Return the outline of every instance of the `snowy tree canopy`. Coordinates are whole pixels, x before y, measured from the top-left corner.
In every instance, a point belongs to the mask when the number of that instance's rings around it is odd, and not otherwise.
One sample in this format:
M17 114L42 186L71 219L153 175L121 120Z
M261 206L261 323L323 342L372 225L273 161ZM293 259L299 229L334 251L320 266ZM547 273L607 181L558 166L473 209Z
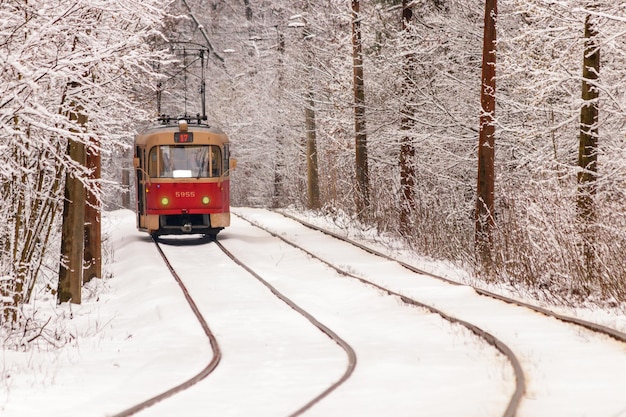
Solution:
M71 3L45 0L24 2L3 2L0 8L0 159L1 208L0 221L7 226L0 229L0 273L3 277L0 290L5 304L14 307L29 298L38 272L49 276L46 268L42 269L46 250L54 247L58 236L58 211L62 196L62 180L67 169L89 186L87 168L69 158L66 152L68 140L84 143L89 153L92 142L99 143L99 151L106 155L132 137L136 121L150 118L148 100L153 100L154 79L153 64L163 55L151 48L151 39L161 36L159 30L166 3L159 1L77 1ZM72 113L81 113L87 122L79 125Z
M112 185L120 179L120 156L139 125L155 120L157 82L180 88L182 82L169 79L181 69L181 59L170 40L207 50L207 111L210 123L221 126L230 136L239 167L233 174L233 205L306 206L306 108L314 109L321 210L331 216L344 212L356 219L355 151L351 4L345 0L173 1L73 1L4 2L0 8L0 174L2 201L0 220L9 226L0 231L2 294L8 306L28 298L37 274L52 282L54 267L42 268L44 250L57 242L61 183L67 170L86 180L89 171L66 156L68 139L91 145L90 138L98 138L103 155L118 157L107 167ZM495 279L567 299L574 297L624 300L626 289L623 284L626 226L623 204L626 179L624 122L626 105L624 100L626 16L620 2L581 0L499 0L497 25L496 158L494 263ZM398 236L402 207L400 171L401 143L412 145L413 191L415 198L405 239L419 253L475 267L473 240L484 1L476 0L361 0L358 19L362 29L366 119L371 200L367 222L382 236ZM598 273L589 282L581 250L586 238L579 233L576 202L581 109L588 105L581 97L586 22L595 21L602 65L591 87L599 91L597 133L596 220L592 226ZM173 112L196 113L199 74L190 67L183 104L175 94L164 93ZM88 120L82 125L68 115L80 111ZM403 7L414 10L403 27Z

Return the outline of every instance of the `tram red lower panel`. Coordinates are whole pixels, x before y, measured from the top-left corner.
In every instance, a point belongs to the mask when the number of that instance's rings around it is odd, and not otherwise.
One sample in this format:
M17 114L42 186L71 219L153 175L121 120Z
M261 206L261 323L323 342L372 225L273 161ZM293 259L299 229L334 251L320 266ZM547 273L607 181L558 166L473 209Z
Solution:
M229 181L213 182L195 182L165 182L159 183L152 182L146 189L146 196L147 214L171 215L176 214L212 214L225 212L229 212Z

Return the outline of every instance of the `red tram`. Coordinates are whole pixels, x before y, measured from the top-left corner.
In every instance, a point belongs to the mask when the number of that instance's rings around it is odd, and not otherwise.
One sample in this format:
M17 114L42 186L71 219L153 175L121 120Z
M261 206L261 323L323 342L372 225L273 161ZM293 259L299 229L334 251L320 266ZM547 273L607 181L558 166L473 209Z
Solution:
M168 118L164 118L161 125L149 129L136 137L134 149L134 163L136 175L137 205L137 228L155 236L171 234L201 234L214 238L220 230L230 225L230 170L236 166L236 161L230 158L229 140L222 130L202 123L200 119L183 118L172 121Z

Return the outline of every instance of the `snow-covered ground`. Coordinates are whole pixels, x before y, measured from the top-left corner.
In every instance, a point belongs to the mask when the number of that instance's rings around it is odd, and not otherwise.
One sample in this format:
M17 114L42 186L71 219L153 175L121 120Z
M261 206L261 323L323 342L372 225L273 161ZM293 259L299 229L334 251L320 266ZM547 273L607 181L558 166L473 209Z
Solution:
M135 230L133 212L119 211L106 215L107 231L113 250L112 278L89 285L82 305L56 307L53 299L36 300L37 316L54 315L51 325L64 331L65 339L57 342L61 347L53 350L45 342L23 352L3 349L0 365L0 415L5 416L110 416L185 381L200 372L213 358L210 345L175 281L171 277L148 237ZM406 306L396 299L336 273L307 256L236 217L231 227L220 234L220 241L279 290L347 341L357 353L357 364L353 376L333 394L311 408L306 415L325 416L417 416L500 416L514 387L511 366L494 349L464 329L423 310ZM224 357L215 371L196 386L137 414L148 416L202 416L207 415L288 416L339 378L348 366L345 352L301 316L272 295L262 284L228 260L212 243L193 245L163 245L220 344ZM468 286L452 287L411 273L300 226L276 214L262 210L241 208L234 210L355 273L406 294L487 329L508 344L522 361L529 387L518 416L626 416L626 346L513 306L478 297ZM624 317L604 314L601 321L623 323ZM443 265L429 265L450 276L456 273ZM593 318L594 312L579 313Z

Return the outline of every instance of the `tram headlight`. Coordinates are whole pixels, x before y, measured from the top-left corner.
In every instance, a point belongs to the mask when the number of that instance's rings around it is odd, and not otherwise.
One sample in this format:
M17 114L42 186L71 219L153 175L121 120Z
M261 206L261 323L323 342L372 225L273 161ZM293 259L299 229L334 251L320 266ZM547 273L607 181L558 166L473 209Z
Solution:
M162 206L166 206L169 205L170 201L168 197L163 197L162 196L161 201Z
M204 196L201 201L204 205L208 205L210 202L210 198L208 196Z

